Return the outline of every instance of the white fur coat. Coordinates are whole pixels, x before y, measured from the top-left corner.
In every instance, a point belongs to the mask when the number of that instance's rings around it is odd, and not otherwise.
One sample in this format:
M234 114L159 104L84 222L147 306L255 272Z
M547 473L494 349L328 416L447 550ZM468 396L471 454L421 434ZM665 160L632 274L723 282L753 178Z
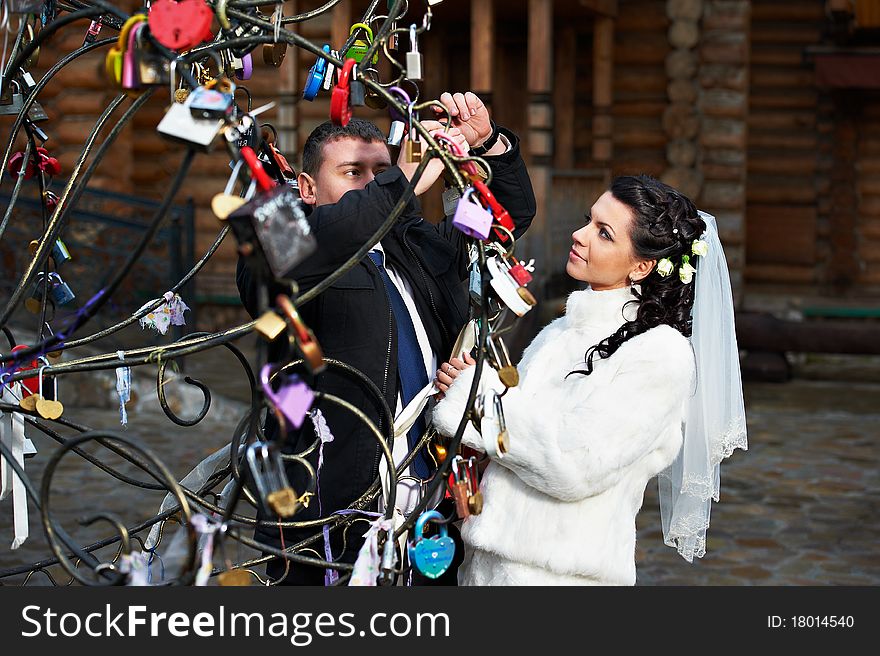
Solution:
M519 365L520 385L509 390L502 401L510 443L509 453L490 462L480 486L484 497L484 512L465 520L462 533L469 556L459 575L461 584L598 584L635 585L635 517L641 505L647 482L671 463L681 446L684 403L691 392L694 372L693 354L688 340L672 327L659 326L624 343L609 359L594 358L593 374L565 376L572 370L583 369L587 349L610 335L635 313L635 303L624 305L634 298L628 288L605 291L577 291L568 298L565 315L544 328L527 348ZM462 416L476 367L470 367L461 375L432 413L434 424L442 434L453 435ZM482 438L469 423L462 443L482 451ZM493 368L483 367L483 384L503 389Z

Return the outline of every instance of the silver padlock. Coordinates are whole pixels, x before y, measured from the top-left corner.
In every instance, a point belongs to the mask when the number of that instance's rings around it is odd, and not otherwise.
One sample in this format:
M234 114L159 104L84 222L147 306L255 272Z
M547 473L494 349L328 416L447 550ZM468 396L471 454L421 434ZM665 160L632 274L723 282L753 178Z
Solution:
M281 457L278 451L265 442L254 442L247 449L246 456L252 478L256 485L264 510L268 510L282 517L291 517L297 512L301 504L296 494L289 484Z
M442 197L444 212L444 216L453 216L457 210L458 203L461 198L461 194L456 187L449 187L442 192Z
M332 89L335 83L335 67L331 62L327 61L324 78L322 85L323 89L328 91ZM334 57L339 58L339 52L331 49L330 54Z
M417 36L417 24L412 24L409 29L410 33L410 49L406 54L406 71L407 77L411 80L418 81L422 81L422 54L418 51Z
M65 283L57 273L50 273L50 278L55 281L51 284L50 293L50 297L56 305L65 305L73 301L76 297L74 293L67 283Z
M7 85L6 81L0 78L0 82L3 86L0 95L0 115L17 115L21 112L24 101L24 97L20 90L20 85L15 81L10 81Z
M392 121L390 126L387 140L387 144L393 146L400 146L403 138L406 132L406 125L403 121L397 120Z
M193 97L192 92L183 103L173 103L157 127L157 131L167 138L200 148L204 152L209 152L224 123L223 119L207 119L197 118L192 115L190 107Z

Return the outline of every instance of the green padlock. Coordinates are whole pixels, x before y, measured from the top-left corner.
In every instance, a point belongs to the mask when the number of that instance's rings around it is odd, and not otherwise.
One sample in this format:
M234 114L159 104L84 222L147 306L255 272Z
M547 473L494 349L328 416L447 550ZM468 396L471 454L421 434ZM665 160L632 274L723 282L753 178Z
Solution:
M360 39L356 39L353 45L347 50L345 58L353 58L360 64L364 58L368 49L371 45L373 40L373 33L370 27L364 23L355 23L350 30L350 35L354 33L356 29L363 28L367 34L367 40ZM373 55L372 62L374 64L378 62L378 51Z

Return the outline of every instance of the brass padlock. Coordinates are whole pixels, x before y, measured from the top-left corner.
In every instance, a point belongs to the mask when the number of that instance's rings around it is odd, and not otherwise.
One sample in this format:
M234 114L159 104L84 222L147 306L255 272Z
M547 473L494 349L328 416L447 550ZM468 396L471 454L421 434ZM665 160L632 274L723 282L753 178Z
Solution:
M285 518L293 516L299 508L300 504L297 496L292 488L288 487L274 491L267 495L267 503L274 512L280 517Z
M281 41L281 42L269 44L263 44L262 51L262 57L265 64L277 68L281 66L284 60L288 46L287 42Z
M473 495L469 497L467 503L470 514L474 515L478 515L482 512L483 506L483 496L481 491L477 490Z
M218 581L221 586L228 587L242 587L251 585L251 576L246 570L238 569L231 569L223 572L218 575Z
M264 338L269 341L273 341L279 337L286 329L286 323L278 314L271 310L265 312L256 322L254 329Z
M407 163L420 163L422 158L421 146L421 142L415 141L411 138L409 138L406 143L405 152Z

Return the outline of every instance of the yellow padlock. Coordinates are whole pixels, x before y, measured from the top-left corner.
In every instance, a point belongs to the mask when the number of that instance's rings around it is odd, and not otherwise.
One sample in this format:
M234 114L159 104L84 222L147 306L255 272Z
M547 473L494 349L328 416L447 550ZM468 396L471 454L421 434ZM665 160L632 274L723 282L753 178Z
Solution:
M364 23L355 23L350 30L350 35L354 33L356 29L363 28L367 34L367 40L356 39L353 44L346 53L345 59L351 58L355 59L360 65L373 41L373 33L370 27ZM373 64L378 63L378 50L371 60Z
M113 46L107 54L105 60L105 70L109 80L112 85L117 88L121 88L122 80L123 57L127 49L128 39L130 30L137 24L146 20L147 16L144 14L135 14L128 19L123 25L119 34L117 44Z

